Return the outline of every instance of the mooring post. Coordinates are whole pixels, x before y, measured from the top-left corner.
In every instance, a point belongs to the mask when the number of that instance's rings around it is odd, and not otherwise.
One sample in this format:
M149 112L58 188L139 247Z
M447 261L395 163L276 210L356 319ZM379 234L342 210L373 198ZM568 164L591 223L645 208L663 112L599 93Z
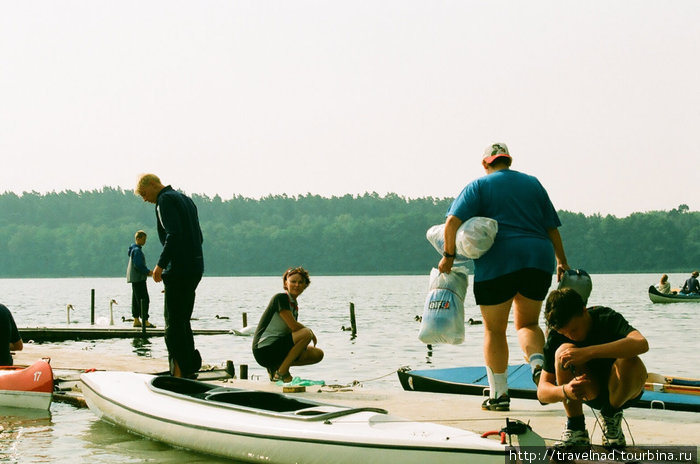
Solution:
M243 312L242 315L242 326L243 328L247 327L247 312Z
M356 336L357 331L356 326L355 312L355 308L354 303L350 302L350 314L351 330L351 334L353 337Z
M117 303L116 302L114 299L111 299L109 304L110 312L110 325L114 325L113 312L113 304Z
M91 325L94 325L95 321L95 289L91 289Z
M141 330L142 336L146 337L146 329L145 308L145 300L141 299L140 302L140 306L141 326Z
M225 370L228 375L232 378L235 377L235 368L234 364L232 360L227 360Z
M240 379L243 380L244 380L248 379L248 365L246 364L241 364L240 367Z

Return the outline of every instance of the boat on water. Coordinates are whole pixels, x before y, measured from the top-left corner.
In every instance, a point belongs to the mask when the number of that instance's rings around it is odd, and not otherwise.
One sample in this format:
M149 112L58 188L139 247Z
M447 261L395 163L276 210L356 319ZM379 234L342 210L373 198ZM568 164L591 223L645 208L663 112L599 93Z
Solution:
M695 293L687 294L680 293L666 294L659 292L657 288L653 285L649 287L648 292L649 297L652 303L666 303L689 302L700 302L700 294Z
M417 391L474 395L482 396L486 395L489 387L486 370L483 366L436 369L414 370L407 368L399 369L398 376L403 388L409 391ZM664 376L659 374L649 373L643 394L632 407L700 412L700 380ZM507 370L509 393L512 398L536 399L536 387L533 381L529 364L510 365Z
M122 427L134 433L186 449L247 462L292 463L387 463L394 462L423 464L427 462L446 463L484 462L503 463L507 446L500 441L483 437L471 431L432 423L411 421L390 415L384 410L376 408L355 408L316 402L302 397L271 392L222 387L213 384L180 378L123 372L92 372L81 375L83 394L90 409L102 419ZM515 431L519 444L536 442L544 447L544 441L522 423L517 423L528 430Z
M29 366L0 366L0 406L7 407L48 410L52 401L52 395L54 387L53 372L48 359L40 360Z

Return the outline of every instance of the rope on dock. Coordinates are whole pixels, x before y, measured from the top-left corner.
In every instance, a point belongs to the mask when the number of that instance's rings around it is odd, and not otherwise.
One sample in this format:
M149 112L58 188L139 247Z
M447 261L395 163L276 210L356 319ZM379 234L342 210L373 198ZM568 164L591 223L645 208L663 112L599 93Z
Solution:
M323 386L333 391L339 391L350 388L360 386L365 383L375 381L396 374L399 370L409 367L407 366L403 366L398 369L392 371L386 374L376 377L364 380L354 380L346 384L328 384Z

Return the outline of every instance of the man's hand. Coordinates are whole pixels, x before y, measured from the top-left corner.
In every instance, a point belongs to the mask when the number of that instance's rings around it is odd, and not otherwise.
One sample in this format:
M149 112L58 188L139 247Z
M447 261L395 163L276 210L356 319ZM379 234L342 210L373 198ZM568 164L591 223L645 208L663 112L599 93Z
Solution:
M156 265L153 270L152 274L153 280L157 283L161 282L162 280L162 274L163 270L160 266Z
M438 267L438 270L442 273L450 273L454 262L454 258L450 258L444 257L440 260Z
M569 383L564 386L564 390L569 398L575 400L583 401L586 397L591 388L592 382L585 373L579 376L572 379Z
M566 369L576 366L581 366L588 362L591 359L590 352L587 347L581 348L571 347L564 350L561 354L560 359L562 366Z

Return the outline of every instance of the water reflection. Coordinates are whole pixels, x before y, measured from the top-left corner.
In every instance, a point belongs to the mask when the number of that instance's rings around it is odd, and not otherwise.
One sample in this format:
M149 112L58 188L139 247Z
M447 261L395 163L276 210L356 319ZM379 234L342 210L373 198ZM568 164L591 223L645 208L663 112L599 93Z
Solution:
M152 357L152 349L151 351L152 345L150 339L147 337L137 337L132 340L133 353L139 356L146 357Z
M0 407L0 462L20 462L20 457L23 457L22 444L28 441L34 441L33 437L44 435L50 429L51 423L51 415L49 411L41 410Z

